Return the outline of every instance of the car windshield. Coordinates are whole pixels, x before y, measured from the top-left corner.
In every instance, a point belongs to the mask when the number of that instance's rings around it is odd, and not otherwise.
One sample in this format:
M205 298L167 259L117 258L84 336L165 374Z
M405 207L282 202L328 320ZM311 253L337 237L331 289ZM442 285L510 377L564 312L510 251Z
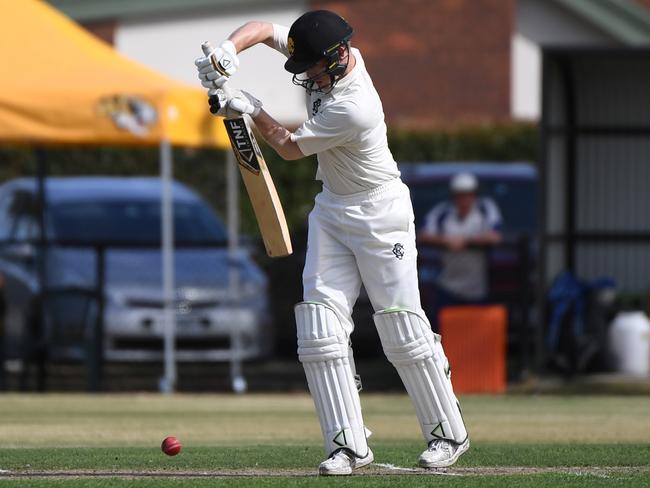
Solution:
M93 202L84 201L57 204L51 207L49 213L50 227L54 240L65 240L91 242L152 242L159 241L161 237L161 212L160 203L155 201L116 201ZM174 207L174 228L176 241L181 243L226 242L226 233L222 224L208 207L197 202L185 203L175 202Z

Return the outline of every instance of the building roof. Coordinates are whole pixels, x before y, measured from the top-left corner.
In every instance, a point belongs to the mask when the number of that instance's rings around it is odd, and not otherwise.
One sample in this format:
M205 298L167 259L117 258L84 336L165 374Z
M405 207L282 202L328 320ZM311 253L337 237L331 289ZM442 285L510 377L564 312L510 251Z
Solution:
M254 6L271 6L285 4L296 4L297 0L123 0L47 0L54 6L76 21L87 22L131 17L208 8L215 9L238 9ZM552 0L557 4L610 35L617 40L627 45L650 44L650 10L634 0Z
M230 9L234 7L241 8L252 6L271 6L283 4L295 4L297 0L161 0L48 0L50 4L57 8L73 19L80 22L86 22L142 16L148 14L158 14L170 12L187 11L192 9L209 8L216 10L226 8Z
M637 45L650 44L650 10L634 0L553 0L559 5L626 45Z

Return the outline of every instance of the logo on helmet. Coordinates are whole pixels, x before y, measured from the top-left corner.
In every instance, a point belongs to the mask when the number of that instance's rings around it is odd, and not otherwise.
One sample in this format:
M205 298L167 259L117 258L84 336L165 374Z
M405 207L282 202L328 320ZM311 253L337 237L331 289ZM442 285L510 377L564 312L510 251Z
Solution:
M293 56L295 48L294 41L292 37L288 37L288 51L291 57L292 56Z

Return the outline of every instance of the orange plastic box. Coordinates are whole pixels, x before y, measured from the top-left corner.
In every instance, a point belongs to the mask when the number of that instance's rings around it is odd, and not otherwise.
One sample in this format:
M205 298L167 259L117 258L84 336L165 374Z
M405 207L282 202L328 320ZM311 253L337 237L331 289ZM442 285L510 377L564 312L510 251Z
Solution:
M439 320L443 346L451 366L453 387L456 393L503 393L506 389L506 352L507 330L507 312L504 306L480 306L458 306L444 308L440 313Z

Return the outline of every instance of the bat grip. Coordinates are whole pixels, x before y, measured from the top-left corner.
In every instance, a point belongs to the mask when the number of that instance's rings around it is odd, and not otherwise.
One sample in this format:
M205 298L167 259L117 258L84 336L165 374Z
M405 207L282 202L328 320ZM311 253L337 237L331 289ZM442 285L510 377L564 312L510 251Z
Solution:
M208 56L214 49L209 41L204 41L201 45L202 50L205 56ZM222 89L228 98L232 98L232 92L227 81L220 88ZM217 62L213 54L210 58L213 66L217 69Z

